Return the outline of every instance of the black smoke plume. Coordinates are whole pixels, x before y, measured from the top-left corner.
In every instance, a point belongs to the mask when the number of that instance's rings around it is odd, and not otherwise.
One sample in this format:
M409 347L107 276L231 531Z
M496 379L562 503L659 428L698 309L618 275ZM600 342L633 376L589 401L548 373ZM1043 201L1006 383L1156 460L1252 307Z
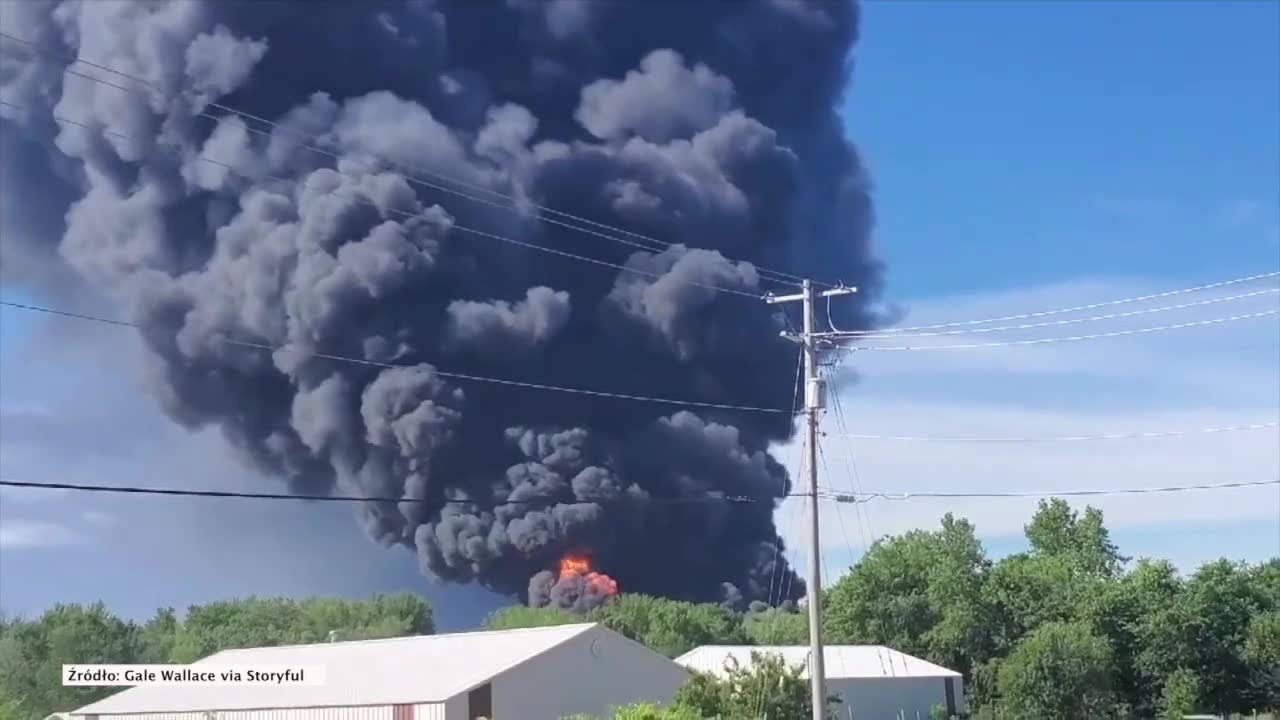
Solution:
M716 502L721 495L780 498L791 489L787 472L767 451L794 432L788 414L686 408L460 380L440 371L712 403L789 408L797 347L777 337L782 320L756 298L767 290L795 292L761 276L768 267L857 284L862 294L835 309L846 327L867 327L880 273L869 248L868 180L838 118L858 21L852 0L709 1L437 0L342 2L32 1L0 3L0 27L47 52L4 38L2 82L6 280L68 271L140 325L164 411L187 427L216 426L249 463L295 490L414 498L359 507L360 519L378 542L414 548L424 573L542 602L589 605L591 593L549 582L562 553L580 547L626 591L738 604L795 599L804 589L778 552L773 503ZM459 230L466 227L625 266L622 272ZM671 243L666 248L630 234L619 244L570 214ZM415 177L498 202L515 198L512 211L424 186ZM396 367L336 362L319 354L349 356ZM70 54L142 79L67 61ZM220 104L278 124L232 116ZM540 217L590 228L579 233Z

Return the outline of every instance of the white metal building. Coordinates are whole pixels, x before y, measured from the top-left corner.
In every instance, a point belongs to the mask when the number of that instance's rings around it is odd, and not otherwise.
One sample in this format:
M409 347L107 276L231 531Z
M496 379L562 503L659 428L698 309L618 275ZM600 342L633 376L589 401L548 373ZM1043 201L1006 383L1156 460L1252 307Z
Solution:
M541 628L419 636L394 639L233 650L218 653L196 664L324 667L324 685L148 685L133 687L72 712L72 720L470 720L483 717L493 720L555 720L577 712L604 716L612 707L642 701L668 703L690 673L669 659L596 623Z
M829 694L840 696L839 717L843 720L929 720L932 707L942 705L952 716L965 710L962 674L884 646L824 646L825 670ZM802 668L804 677L808 677L809 648L805 646L702 646L678 658L677 662L692 670L723 676L728 668L736 666L746 669L752 665L752 651L780 656L789 666Z

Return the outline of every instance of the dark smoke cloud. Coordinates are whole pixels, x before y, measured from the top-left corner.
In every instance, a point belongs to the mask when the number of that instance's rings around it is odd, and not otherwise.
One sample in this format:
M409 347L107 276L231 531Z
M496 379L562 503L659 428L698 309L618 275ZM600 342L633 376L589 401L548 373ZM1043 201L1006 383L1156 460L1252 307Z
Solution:
M359 518L378 542L415 548L425 574L550 603L582 608L600 600L551 572L563 553L580 547L626 591L738 604L802 596L803 586L778 554L772 503L670 502L741 495L778 498L791 489L786 471L767 452L793 432L788 415L701 410L465 382L439 374L452 371L644 395L756 406L789 406L796 356L761 302L704 288L706 284L756 295L773 287L756 268L775 267L858 284L863 294L836 309L845 327L868 327L880 273L869 249L869 185L838 118L857 19L851 0L774 0L696 3L556 0L361 2L31 2L0 3L5 31L137 75L144 85L80 65L76 70L131 87L132 94L67 73L66 63L4 40L2 69L3 115L5 206L23 210L5 220L3 249L29 280L32 267L73 274L141 324L157 396L172 419L189 427L217 426L245 460L298 490L409 497L410 502L361 505ZM534 205L547 206L673 243L650 252L538 221ZM419 166L516 199L519 213L474 203L414 183L405 165ZM597 258L641 272L589 265L462 232L459 225ZM219 102L280 123L199 116ZM318 352L400 365L394 369L332 362ZM90 130L54 123L54 113L89 124ZM225 342L270 344L274 353ZM324 146L337 160L303 148Z
M536 607L552 607L581 613L604 604L617 594L611 580L595 574L565 573L559 576L553 571L545 570L536 574L530 579L528 593L528 603Z

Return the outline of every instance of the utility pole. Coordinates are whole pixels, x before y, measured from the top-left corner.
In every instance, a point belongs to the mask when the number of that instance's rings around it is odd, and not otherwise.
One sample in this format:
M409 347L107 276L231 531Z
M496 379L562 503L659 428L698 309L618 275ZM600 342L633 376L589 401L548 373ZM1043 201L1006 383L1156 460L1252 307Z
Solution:
M799 339L783 333L785 337L797 340L802 344L804 355L806 438L808 500L810 512L809 565L806 583L810 642L810 663L812 715L813 720L826 720L827 696L825 678L825 660L823 651L817 460L817 436L819 411L825 407L826 395L825 384L818 374L818 357L817 340L825 334L816 332L814 326L814 308L815 292L811 281L805 279L800 294L777 297L770 294L765 297L766 303L775 304L801 301L803 310L803 331ZM824 298L854 293L856 288L836 287L819 293Z

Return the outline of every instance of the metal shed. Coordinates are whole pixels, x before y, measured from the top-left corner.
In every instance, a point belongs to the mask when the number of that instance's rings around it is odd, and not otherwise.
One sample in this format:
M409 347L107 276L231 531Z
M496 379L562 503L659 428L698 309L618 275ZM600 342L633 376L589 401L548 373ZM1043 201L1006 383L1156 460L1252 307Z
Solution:
M134 687L71 712L72 720L471 720L482 717L494 720L555 720L574 713L604 714L612 707L639 701L668 702L690 673L669 659L596 623L541 628L420 636L392 639L222 651L196 664L323 666L325 675L323 685L147 685Z
M845 720L929 720L932 708L940 704L953 716L965 710L963 679L961 674L913 656L882 646L829 645L823 649L828 693L839 695L841 701L838 717ZM804 677L808 677L809 648L805 646L702 646L678 658L677 662L694 671L723 675L734 665L746 669L752 665L752 651L779 656L790 666L802 668Z

